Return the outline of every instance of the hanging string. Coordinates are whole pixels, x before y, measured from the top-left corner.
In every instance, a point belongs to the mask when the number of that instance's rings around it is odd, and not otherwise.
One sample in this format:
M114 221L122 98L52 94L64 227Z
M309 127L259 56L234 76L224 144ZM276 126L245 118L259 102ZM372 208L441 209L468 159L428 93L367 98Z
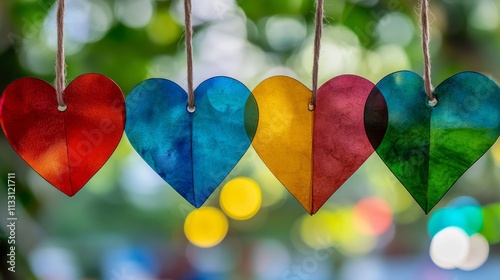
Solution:
M323 26L324 8L324 0L317 0L316 3L315 28L314 51L313 65L312 78L312 97L311 101L309 105L309 110L314 110L316 103L316 99L318 87L319 57L320 59L321 42Z
M192 41L193 33L191 17L192 11L192 5L191 0L184 0L185 16L185 40L187 63L187 73L188 95L188 112L194 112L195 108L194 96L193 83L193 50Z
M63 99L63 93L65 89L66 85L66 68L64 46L64 26L65 4L65 0L58 0L57 19L57 42L56 65L56 80L55 85L58 103L60 112L66 110L66 105Z
M429 103L433 106L437 105L437 101L433 94L434 89L432 85L431 74L431 62L429 46L430 42L430 31L428 15L429 15L429 9L428 4L429 0L422 0L421 7L421 15L422 37L422 44L424 60L424 84L426 92L429 98Z

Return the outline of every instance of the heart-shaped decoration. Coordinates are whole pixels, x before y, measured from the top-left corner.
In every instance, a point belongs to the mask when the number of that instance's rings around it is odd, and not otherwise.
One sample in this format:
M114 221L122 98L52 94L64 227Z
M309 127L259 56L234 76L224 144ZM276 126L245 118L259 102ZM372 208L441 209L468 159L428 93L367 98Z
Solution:
M317 93L316 109L310 112L308 106L312 93L308 88L293 78L282 76L268 78L256 87L253 93L258 105L259 119L257 130L252 144L259 155L271 171L294 196L310 214L315 214L329 198L365 161L373 153L373 149L366 135L364 125L364 109L367 98L374 86L369 80L353 75L344 75L333 78L320 87Z
M139 154L166 182L195 207L200 207L234 167L250 146L251 140L247 135L253 136L255 130L257 110L250 91L239 81L226 77L214 77L203 82L194 92L196 109L194 113L187 112L187 93L176 83L163 79L152 79L144 81L134 88L127 98L127 122L125 130L131 144ZM249 115L245 123L245 113ZM248 111L244 110L248 102Z
M43 80L32 78L23 78L15 81L9 85L3 93L1 106L2 128L7 139L16 152L39 174L58 189L69 196L75 195L105 163L114 151L122 137L125 123L125 104L123 94L120 89L113 81L106 77L98 74L85 74L75 79L64 91L64 100L67 106L66 112L59 111L55 88Z
M484 75L473 72L464 72L448 78L433 91L439 103L434 108L428 105L422 77L410 71L400 71L387 76L379 82L370 95L365 114L367 133L371 139L382 139L382 134L373 131L381 131L377 124L382 124L388 120L388 125L381 143L376 150L380 157L418 203L425 212L429 213L464 172L482 156L496 141L500 132L500 89L496 83ZM387 104L387 108L377 107L377 103Z

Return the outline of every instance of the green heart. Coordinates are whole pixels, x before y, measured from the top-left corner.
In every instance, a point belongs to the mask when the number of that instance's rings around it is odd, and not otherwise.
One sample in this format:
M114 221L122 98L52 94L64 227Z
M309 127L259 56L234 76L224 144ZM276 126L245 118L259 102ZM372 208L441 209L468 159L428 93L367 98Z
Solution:
M438 101L437 107L428 106L423 79L418 75L409 71L402 71L388 75L378 83L370 95L365 108L365 127L370 140L374 146L382 139L376 151L385 163L426 213L430 212L462 174L482 156L496 141L500 132L500 89L496 83L484 75L473 72L464 72L448 78L433 91Z

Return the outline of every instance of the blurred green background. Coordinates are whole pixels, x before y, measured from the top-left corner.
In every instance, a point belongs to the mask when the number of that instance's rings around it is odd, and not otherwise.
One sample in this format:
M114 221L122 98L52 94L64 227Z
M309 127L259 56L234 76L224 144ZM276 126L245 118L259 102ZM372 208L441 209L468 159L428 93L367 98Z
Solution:
M229 230L224 240L214 248L202 249L189 243L183 232L184 219L194 209L153 172L131 147L125 136L111 159L74 198L68 198L47 183L28 167L12 149L2 134L0 140L0 223L7 223L7 172L17 172L17 266L15 275L7 270L7 227L0 227L0 279L98 279L121 280L170 279L361 279L366 280L407 279L496 279L500 273L500 144L496 145L461 178L430 215L426 216L380 160L373 155L315 216L311 217L271 174L251 148L227 179L242 176L253 178L262 188L263 204L257 215L246 221L229 220ZM238 79L252 89L262 80L273 75L289 75L310 86L311 82L314 5L313 0L193 0L195 86L211 76L226 75ZM186 88L186 70L183 40L183 1L121 0L68 0L66 15L66 49L69 81L84 73L94 72L106 75L119 84L125 95L142 80L153 77L171 79ZM326 15L320 65L320 84L339 74L353 73L365 77L375 83L391 72L407 69L422 73L418 0L325 0ZM500 0L436 0L431 2L432 40L431 44L433 79L435 86L451 75L467 70L478 71L495 79L500 77ZM56 31L54 1L36 0L0 0L0 91L17 78L32 76L54 82ZM440 269L429 257L430 240L436 232L448 225L460 226L470 235L480 233L489 243L489 257L484 265L471 271ZM218 189L204 205L220 208Z

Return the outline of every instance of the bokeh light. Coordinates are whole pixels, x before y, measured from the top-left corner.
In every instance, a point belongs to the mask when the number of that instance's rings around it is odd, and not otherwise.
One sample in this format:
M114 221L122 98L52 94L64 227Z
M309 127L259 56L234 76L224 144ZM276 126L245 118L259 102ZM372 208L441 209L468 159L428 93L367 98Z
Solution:
M362 256L369 253L376 247L377 243L376 237L364 234L355 227L354 220L354 215L351 208L341 208L332 210L322 209L313 216L306 215L301 219L300 226L300 236L303 242L312 249L323 249L331 246L335 247L343 254L347 256Z
M207 248L201 248L191 244L188 245L186 249L186 255L189 262L195 269L203 273L219 273L231 270L235 265L235 260L232 256L238 253L235 248L231 248L223 243L218 246Z
M69 1L66 5L65 28L65 49L66 55L74 54L81 50L84 44L96 42L102 39L110 29L113 23L113 16L111 8L107 2L98 0L84 0L82 1ZM51 49L55 52L57 45L56 20L56 6L54 5L48 14L45 20L42 32L45 43Z
M76 260L74 255L66 249L59 247L43 247L35 248L32 252L29 259L34 273L37 277L37 279L47 280L52 279L64 279L73 280L80 279L81 275L76 265Z
M369 197L361 200L354 206L353 214L354 224L359 231L364 234L373 236L377 236L387 231L390 227L392 223L393 219L393 214L391 209L387 202L382 199L374 197Z
M491 149L491 153L495 162L497 166L500 166L500 140L497 140L495 144L493 145Z
M132 28L141 28L146 26L150 21L154 13L154 5L152 0L121 0L115 2L115 12L117 19L121 21L125 25Z
M25 43L21 46L20 51L20 56L19 60L22 66L32 72L38 75L43 75L52 74L54 70L54 57L55 51L51 49L42 42L40 38L36 37L26 39Z
M379 39L382 43L389 44L394 44L402 46L406 46L411 42L415 35L415 28L411 19L407 15L400 13L388 13L380 19L376 28L376 33Z
M487 261L489 254L489 245L487 240L480 234L476 234L470 237L470 250L468 256L465 261L457 267L463 270L471 271L476 269L480 267Z
M280 279L290 265L290 255L286 246L277 240L267 239L268 240L263 240L256 244L251 253L251 262L250 264L257 277L256 279Z
M230 217L237 220L247 220L254 216L260 209L262 201L262 194L259 185L251 179L240 177L238 178L234 178L224 185L220 194L220 204L223 211Z
M295 18L279 16L273 16L266 20L265 28L265 32L267 40L269 44L274 50L279 51L287 51L295 48L302 43L305 38L307 34L306 26L305 22L303 18ZM287 32L290 30L294 30L294 32Z
M149 248L131 245L127 245L114 248L112 247L105 252L101 258L102 265L101 278L104 279L129 278L126 276L131 276L130 278L141 279L154 279L158 274L159 266L152 250Z
M228 221L224 214L218 209L214 207L203 207L198 209L193 210L187 217L184 224L184 232L188 240L193 244L199 247L208 248L215 246L221 242L225 237L228 231Z
M484 225L484 219L482 211L482 208L479 206L465 206L460 208L460 209L467 221L467 227L463 229L470 235L468 236L470 236L480 232Z
M492 205L484 206L483 210L484 224L483 228L480 233L487 239L490 244L500 243L500 204L494 204Z
M192 21L194 26L200 25L208 22L215 21L221 21L227 17L233 15L237 11L238 7L234 0L215 0L211 1L201 0L192 0ZM175 16L179 22L183 22L184 16L184 7L183 0L177 0L172 4L171 8L175 14Z
M177 40L180 35L182 31L181 27L176 22L168 11L158 11L151 20L147 27L147 31L148 35L152 42L162 46L170 44Z
M428 222L428 231L430 236L433 237L439 232L447 227L452 226L458 227L462 229L467 228L467 222L465 218L459 210L455 208L443 208L436 211L430 218Z
M430 255L433 262L438 266L444 269L452 269L457 267L466 261L470 250L470 244L469 237L465 231L457 227L447 227L436 234L431 241L430 250Z
M2 156L0 167L3 173L17 171L19 176L17 208L19 217L17 275L23 279L35 278L46 279L119 278L142 279L358 279L367 280L419 278L432 280L443 279L495 279L499 274L500 210L498 186L500 182L500 141L459 180L439 204L445 208L435 210L428 217L375 153L357 173L324 206L315 216L309 216L265 165L252 148L240 162L206 204L220 208L222 186L232 178L245 177L255 180L262 193L262 205L251 219L242 221L230 219L231 233L226 236L229 210L227 215L215 208L208 218L199 218L191 232L199 233L190 239L183 231L187 215L194 209L143 161L124 138L109 161L75 198L67 199L18 158L0 132ZM81 73L96 72L110 77L121 87L125 96L140 81L147 78L167 78L187 89L183 0L160 1L146 0L81 0L66 2L65 44L68 83ZM193 0L194 48L194 86L211 77L225 75L239 80L251 90L264 79L274 75L285 75L296 78L310 88L314 37L314 1L299 0L253 1L219 0ZM391 72L407 69L422 75L422 57L418 3L388 0L340 0L332 5L325 2L325 15L319 73L319 84L339 74L357 74L375 83ZM500 77L499 58L500 0L455 1L447 0L431 2L431 53L436 85L455 73L468 70L481 72L498 81ZM56 42L55 4L50 1L0 1L0 84L3 89L13 80L25 76L35 76L50 82L54 81ZM426 252L432 238L452 226L461 228L469 239L469 252L463 262L454 264L442 262L441 267L458 269L445 271L431 263ZM329 251L325 259L315 259L315 252ZM292 274L296 267L308 275ZM4 197L7 188L0 187L0 197ZM451 198L464 193L473 197ZM452 251L462 245L453 243ZM22 274L24 269L34 276Z
M326 209L323 209L312 216L307 214L303 216L300 222L300 236L303 242L308 246L313 249L317 249L334 244L337 239L338 238L334 235L336 222L340 217L335 216L333 212Z
M470 24L475 28L481 30L494 30L498 28L500 21L500 11L499 13L500 8L498 2L491 0L478 0L472 9Z
M446 208L439 209L433 213L428 222L428 231L430 236L432 237L440 231L447 227L454 226L462 229L470 236L480 232L484 224L483 212L481 207L477 201L470 197L460 197L450 201Z
M343 208L336 211L332 214L337 218L333 221L332 225L334 229L334 238L335 242L334 245L338 248L340 252L349 257L357 257L367 255L375 249L377 244L377 238L375 237L364 234L357 229L354 224L353 213L352 209L347 209Z
M356 72L361 60L362 51L360 47L360 43L359 39L354 32L344 26L328 26L323 29L322 51L321 56L323 61L336 61L336 63L322 63L319 75L320 82L325 82L335 76L343 74ZM312 68L313 61L312 60L314 48L314 36L309 36L304 41L303 47L293 60L294 64L294 69L297 73L308 76Z
M450 207L459 207L472 206L476 206L480 207L481 206L479 202L474 198L469 196L460 196L458 197L457 197L448 202L447 206Z

